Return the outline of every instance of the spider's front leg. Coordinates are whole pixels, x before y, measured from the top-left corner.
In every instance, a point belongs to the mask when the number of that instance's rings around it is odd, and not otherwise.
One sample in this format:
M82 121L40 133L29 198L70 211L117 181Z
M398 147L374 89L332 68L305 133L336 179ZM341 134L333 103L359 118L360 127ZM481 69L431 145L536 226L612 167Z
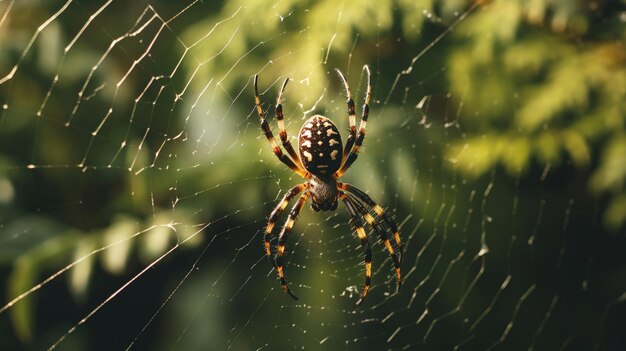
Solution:
M367 90L362 109L362 112L358 135L354 138L355 129L354 103L352 100L348 85L342 74L338 71L341 78L345 85L348 96L348 109L350 121L350 135L345 147L343 164L339 170L335 173L335 177L339 178L343 175L356 159L358 155L359 149L362 144L365 137L367 121L369 114L369 104L371 97L371 73L368 65L364 65L363 69L367 72ZM354 146L352 146L352 141L354 142ZM348 148L349 144L351 148Z
M299 199L293 207L280 234L279 234L277 251L275 258L276 267L280 281L284 291L288 293L293 298L298 301L298 298L290 290L287 284L284 273L282 259L285 249L286 242L296 219L304 204L310 195L310 192L306 191Z
M343 153L342 162L343 164L346 158L351 150L354 144L356 137L356 118L355 105L349 85L347 81L341 71L337 68L335 69L341 80L344 86L346 93L346 99L347 109L349 121L349 136L346 142Z
M293 160L300 168L304 168L300 159L292 145L288 137L285 124L282 104L283 98L283 94L288 82L290 81L288 77L284 82L278 95L276 104L275 108L275 112L279 129L279 136L281 140L283 146Z
M275 155L279 158L278 159L299 175L305 178L310 178L310 174L297 165L290 157L284 154L279 146L276 141L274 137L270 127L264 115L258 91L258 75L255 75L254 80L255 103L256 107L257 113L260 119L260 124L261 128L269 142Z

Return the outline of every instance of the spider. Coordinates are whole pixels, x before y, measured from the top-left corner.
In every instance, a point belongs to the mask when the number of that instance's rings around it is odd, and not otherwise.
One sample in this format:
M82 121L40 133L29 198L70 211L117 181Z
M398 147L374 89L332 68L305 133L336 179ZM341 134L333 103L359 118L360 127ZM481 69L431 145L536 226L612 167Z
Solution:
M349 168L356 159L365 136L371 93L371 74L369 66L365 65L363 69L367 74L367 89L364 101L358 135L356 125L355 106L348 83L341 71L335 69L346 91L349 126L349 136L343 150L341 136L335 124L329 119L321 115L314 115L305 121L298 135L298 155L288 138L282 108L282 97L289 78L284 81L277 98L275 109L280 139L289 156L285 155L275 139L263 111L258 91L258 74L254 78L254 88L256 109L260 119L260 126L278 159L307 181L289 189L271 213L265 230L264 241L265 253L277 271L283 290L296 300L299 299L289 289L285 276L283 262L286 242L296 219L307 199L311 197L311 206L314 211L332 211L336 209L339 199L343 201L350 217L349 223L355 228L364 253L365 269L365 285L357 305L365 299L370 288L372 267L370 245L362 223L361 216L375 230L391 256L396 273L397 289L402 285L400 266L402 248L397 225L375 201L363 191L353 185L337 181ZM292 208L278 238L277 252L272 260L270 240L277 218L287 206L290 200L302 192L302 194ZM389 241L386 230L369 212L374 212L391 232L398 248L397 254Z

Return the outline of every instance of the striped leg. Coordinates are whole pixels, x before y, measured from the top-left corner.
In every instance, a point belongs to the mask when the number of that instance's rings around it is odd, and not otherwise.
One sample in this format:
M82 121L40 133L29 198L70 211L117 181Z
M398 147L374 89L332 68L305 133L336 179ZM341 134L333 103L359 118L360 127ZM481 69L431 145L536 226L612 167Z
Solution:
M346 102L349 121L349 136L344 147L342 162L343 165L347 156L351 150L354 144L356 137L356 127L355 104L352 97L351 91L349 87L348 83L344 76L339 69L336 68L336 71L340 78L345 88L347 98Z
M339 188L348 192L352 194L369 206L370 206L375 213L382 219L389 228L393 234L395 242L398 248L398 259L401 263L402 250L402 246L400 237L397 226L393 220L386 214L382 207L381 207L365 193L361 190L350 184L346 183L338 183Z
M305 178L310 178L310 174L301 168L296 165L293 160L283 153L281 149L274 138L273 134L266 119L265 119L260 99L258 92L258 75L255 75L254 80L255 101L257 112L259 116L260 120L260 126L271 145L274 153L279 159L282 162L295 172L301 176Z
M303 183L295 186L285 193L282 199L274 209L269 217L267 225L265 230L264 241L265 251L268 258L272 265L275 267L276 265L271 255L271 247L270 243L271 237L272 232L275 225L275 222L278 217L286 207L291 199L308 187L308 183Z
M369 66L365 65L364 68L367 74L367 91L362 110L362 114L360 123L358 136L354 142L354 146L349 149L347 147L353 134L352 129L353 123L351 123L351 133L344 152L345 159L340 169L334 174L338 178L342 176L357 158L360 146L361 146L365 137L367 121L369 116L369 104L371 97L371 74ZM354 116L354 111L351 112ZM350 150L349 155L348 150Z
M282 258L284 254L286 242L293 226L296 218L310 194L309 192L305 192L293 207L281 232L278 239L278 248L275 257L276 267L281 284L284 290L294 299L298 300L298 298L290 291L285 278Z
M381 229L379 224L376 220L369 212L361 202L352 194L348 194L348 198L353 202L359 213L366 221L377 233L380 239L384 244L388 251L390 256L392 259L396 273L397 289L398 291L402 283L400 267L400 262L399 258L395 253L393 248L388 238L386 230Z
M285 125L282 104L282 99L283 93L288 82L290 78L287 78L284 82L278 96L277 101L275 108L276 118L277 116L277 122L279 129L279 135L283 146L288 153L291 157L294 162L302 169L304 169L300 159L288 138L288 136Z
M340 197L344 202L351 218L350 221L355 228L365 255L365 285L361 297L356 304L359 305L363 302L366 297L370 287L371 283L372 266L371 259L371 248L357 210L352 202L345 193L341 193Z

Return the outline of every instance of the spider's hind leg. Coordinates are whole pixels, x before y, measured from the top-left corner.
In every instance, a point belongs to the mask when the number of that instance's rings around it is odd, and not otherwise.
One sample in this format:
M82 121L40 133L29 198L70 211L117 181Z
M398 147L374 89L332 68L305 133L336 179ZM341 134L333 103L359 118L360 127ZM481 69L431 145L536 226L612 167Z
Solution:
M339 197L343 200L351 218L350 221L354 226L361 243L365 257L365 286L360 298L356 304L359 305L363 302L367 295L371 284L372 265L371 260L372 254L370 245L361 220L358 214L354 203L345 193L341 193Z
M290 200L301 192L308 187L308 183L303 183L295 186L290 189L285 194L281 200L274 209L270 215L268 222L265 229L264 239L264 243L266 255L273 266L276 267L276 264L271 254L271 245L270 241L272 232L274 228L276 220L282 212L287 206Z
M391 256L392 255L397 256L394 262L397 277L398 289L401 284L401 274L400 265L402 257L402 245L398 229L395 223L387 214L384 209L380 206L367 194L353 185L346 183L337 183L340 189L348 192L367 205L375 212L377 216L381 218L386 225L393 234L394 240L398 249L397 251L394 251L388 239L381 237Z
M287 284L284 272L282 258L284 254L286 242L296 219L304 204L310 195L308 191L301 195L299 199L293 207L279 236L278 241L278 247L275 259L276 267L280 281L284 291L288 293L293 299L298 300L297 296L292 293Z
M353 202L359 213L365 220L369 225L378 235L381 241L387 249L392 260L396 271L397 291L400 288L402 283L400 271L400 262L399 258L396 254L388 238L386 230L382 228L379 222L372 216L367 208L352 194L348 194L349 199Z

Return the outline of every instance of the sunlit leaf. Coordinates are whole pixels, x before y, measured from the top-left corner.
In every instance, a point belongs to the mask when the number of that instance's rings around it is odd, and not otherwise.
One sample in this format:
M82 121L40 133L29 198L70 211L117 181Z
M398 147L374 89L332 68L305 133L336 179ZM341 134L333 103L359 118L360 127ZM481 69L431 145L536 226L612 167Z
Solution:
M109 228L104 231L101 245L111 247L101 253L102 263L105 269L110 272L116 274L120 274L124 272L133 244L133 240L129 240L133 235L138 232L138 224L136 220L132 218L124 216L119 216Z

